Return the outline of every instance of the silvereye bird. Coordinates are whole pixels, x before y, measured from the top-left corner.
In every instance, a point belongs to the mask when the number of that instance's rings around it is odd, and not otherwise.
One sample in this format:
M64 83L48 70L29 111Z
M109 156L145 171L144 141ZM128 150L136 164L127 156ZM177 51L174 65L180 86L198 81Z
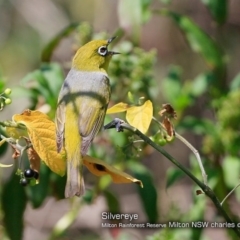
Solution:
M56 128L57 150L59 153L63 147L65 149L67 157L67 181L65 189L65 198L83 195L85 190L82 172L83 162L83 156L87 154L88 149L94 138L101 128L102 127L106 111L110 98L111 91L107 71L110 60L113 55L118 53L108 50L108 45L113 41L115 37L105 40L94 40L79 48L74 57L72 62L72 66L63 84L59 94L58 103L55 120Z

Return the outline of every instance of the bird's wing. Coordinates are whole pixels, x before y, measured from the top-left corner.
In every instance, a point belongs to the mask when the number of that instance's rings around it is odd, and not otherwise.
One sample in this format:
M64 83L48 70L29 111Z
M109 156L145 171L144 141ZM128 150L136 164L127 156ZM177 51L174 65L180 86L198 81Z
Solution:
M64 144L64 132L65 114L65 105L62 101L62 103L59 103L56 112L55 120L56 130L56 135L57 151L60 152Z
M101 128L103 124L108 102L106 104L102 105L99 101L93 100L92 100L90 104L84 104L84 102L81 106L81 109L79 117L79 131L82 138L82 142L81 149L82 154L85 155L93 139L99 131Z

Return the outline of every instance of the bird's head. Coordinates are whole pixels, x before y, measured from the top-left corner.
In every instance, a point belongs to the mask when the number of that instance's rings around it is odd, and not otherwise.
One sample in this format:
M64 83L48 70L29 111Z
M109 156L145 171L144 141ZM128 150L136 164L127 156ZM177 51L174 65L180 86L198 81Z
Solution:
M85 71L107 71L108 66L111 58L114 54L118 54L117 52L109 51L108 49L108 45L117 37L113 37L107 40L94 40L86 44L79 48L73 59L73 62L72 67L75 69Z

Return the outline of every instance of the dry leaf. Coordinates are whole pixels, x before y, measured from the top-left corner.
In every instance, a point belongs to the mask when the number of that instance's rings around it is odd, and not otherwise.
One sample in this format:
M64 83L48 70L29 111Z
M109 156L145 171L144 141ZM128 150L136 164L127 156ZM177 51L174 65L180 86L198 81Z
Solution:
M175 136L175 131L173 126L169 119L170 118L164 117L163 121L162 123L166 130L168 135L171 139Z
M30 164L30 168L39 173L40 167L40 161L41 163L39 155L37 153L34 148L31 147L27 149L27 153Z
M88 168L90 172L97 176L102 176L108 174L111 176L114 183L136 183L142 187L143 187L143 185L141 181L137 179L134 178L128 174L121 171L111 166L99 159L94 158L87 155L85 157L84 155L83 161L84 165Z
M202 190L196 190L196 195L204 194Z
M169 118L175 118L176 120L177 116L176 111L174 109L169 103L165 103L167 104L162 104L162 110L159 111L159 115L161 116L165 115L166 116Z
M139 130L143 133L146 133L150 125L152 119L153 113L153 109L152 102L149 100L148 100L141 106L136 106L128 108L127 111L126 118L130 125L131 125Z
M57 153L56 145L55 130L55 124L51 121L47 115L38 111L25 110L22 114L16 114L13 116L13 120L18 123L22 123L26 126L32 145L35 150L40 157L52 171L62 176L65 174L66 167L65 162L65 152Z
M122 103L119 103L115 105L110 108L108 108L106 114L112 114L126 111L129 107L129 105L125 103L121 102Z

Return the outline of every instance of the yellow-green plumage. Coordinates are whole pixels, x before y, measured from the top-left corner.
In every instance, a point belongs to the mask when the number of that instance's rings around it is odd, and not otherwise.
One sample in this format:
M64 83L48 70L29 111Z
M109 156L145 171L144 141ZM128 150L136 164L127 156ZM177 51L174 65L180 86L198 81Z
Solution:
M82 156L86 155L88 149L93 139L102 127L106 111L110 98L110 87L107 72L108 65L111 57L114 53L107 50L107 46L113 39L108 40L98 40L92 41L81 47L77 52L73 60L72 67L65 80L59 94L58 105L55 122L56 122L57 148L59 152L64 146L67 156L67 182L65 190L65 197L80 196L84 193L84 182L82 174Z
M92 41L86 44L78 50L74 57L72 67L76 69L87 71L99 71L106 72L112 55L110 54L106 57L99 55L98 51L99 47L108 45L108 40L95 40L97 41Z

